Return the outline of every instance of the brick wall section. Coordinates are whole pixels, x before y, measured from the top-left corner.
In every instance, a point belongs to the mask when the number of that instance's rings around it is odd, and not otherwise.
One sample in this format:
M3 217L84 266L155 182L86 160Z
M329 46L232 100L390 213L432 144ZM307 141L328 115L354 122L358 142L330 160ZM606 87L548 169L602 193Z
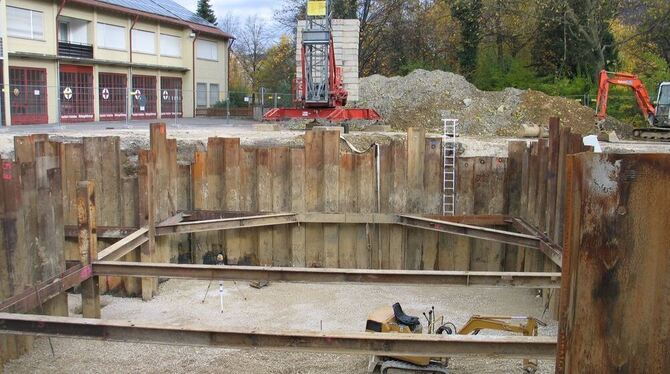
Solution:
M349 102L356 102L359 98L359 68L358 59L360 22L356 19L332 19L333 36L335 51L336 65L342 67L344 85L349 94L348 98ZM301 78L301 67L300 58L302 31L307 23L303 20L298 22L297 30L296 67L297 65L296 77Z

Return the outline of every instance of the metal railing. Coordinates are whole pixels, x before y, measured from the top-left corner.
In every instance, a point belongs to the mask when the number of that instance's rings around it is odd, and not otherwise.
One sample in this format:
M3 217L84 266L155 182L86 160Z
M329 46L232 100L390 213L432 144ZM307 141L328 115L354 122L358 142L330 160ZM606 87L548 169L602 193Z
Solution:
M91 59L94 57L93 52L93 46L90 44L72 42L64 41L58 41L58 56L65 57L82 58L86 58Z

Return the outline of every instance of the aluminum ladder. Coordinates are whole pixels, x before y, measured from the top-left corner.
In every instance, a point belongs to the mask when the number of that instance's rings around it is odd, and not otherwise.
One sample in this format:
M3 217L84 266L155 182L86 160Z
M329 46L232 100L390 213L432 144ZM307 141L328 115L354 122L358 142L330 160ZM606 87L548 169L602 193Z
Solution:
M456 207L456 168L457 146L456 140L458 123L458 119L442 119L443 123L443 134L442 138L443 150L443 204L442 215L454 215Z

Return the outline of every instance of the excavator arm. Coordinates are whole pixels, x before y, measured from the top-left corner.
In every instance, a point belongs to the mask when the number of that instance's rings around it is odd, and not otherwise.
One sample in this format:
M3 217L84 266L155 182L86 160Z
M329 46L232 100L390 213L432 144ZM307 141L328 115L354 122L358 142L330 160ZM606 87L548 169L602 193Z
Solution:
M642 112L643 116L650 126L655 126L657 122L655 115L655 110L648 92L644 85L637 75L627 73L611 72L602 69L600 76L597 100L597 114L598 120L604 120L606 115L609 89L610 85L614 85L630 87L634 93L637 101L638 106Z

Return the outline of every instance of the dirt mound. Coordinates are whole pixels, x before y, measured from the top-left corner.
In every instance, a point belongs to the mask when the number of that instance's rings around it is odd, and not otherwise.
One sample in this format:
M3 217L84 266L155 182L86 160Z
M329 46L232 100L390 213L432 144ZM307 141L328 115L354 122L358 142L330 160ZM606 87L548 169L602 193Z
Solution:
M460 122L460 133L466 135L482 135L513 136L517 134L521 124L534 124L547 126L549 117L556 116L561 118L564 125L573 127L575 131L585 134L595 132L594 112L578 102L533 91L526 91L510 88L495 92L479 90L462 76L453 73L441 71L428 71L419 69L403 77L387 77L376 75L360 79L360 96L359 107L370 107L375 109L383 116L382 124L389 125L394 129L403 130L409 127L420 126L441 133L442 125L441 118L458 118ZM616 121L611 121L610 126L620 131L626 127Z

